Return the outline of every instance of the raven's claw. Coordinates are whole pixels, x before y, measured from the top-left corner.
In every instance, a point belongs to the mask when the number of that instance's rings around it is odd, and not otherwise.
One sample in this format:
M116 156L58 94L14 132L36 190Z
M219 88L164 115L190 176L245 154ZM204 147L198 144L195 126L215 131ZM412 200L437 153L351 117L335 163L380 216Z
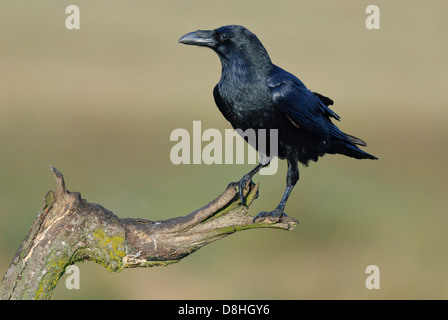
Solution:
M261 212L254 217L253 222L253 223L262 221L267 220L270 222L275 223L280 221L282 217L287 216L280 208L276 208L276 209L270 212L264 212L266 211Z
M251 186L256 184L252 181L252 177L248 174L247 174L243 176L238 183L239 187L239 196L242 204L247 207L247 202L244 193L244 191L249 184ZM257 190L256 199L258 196L258 192Z

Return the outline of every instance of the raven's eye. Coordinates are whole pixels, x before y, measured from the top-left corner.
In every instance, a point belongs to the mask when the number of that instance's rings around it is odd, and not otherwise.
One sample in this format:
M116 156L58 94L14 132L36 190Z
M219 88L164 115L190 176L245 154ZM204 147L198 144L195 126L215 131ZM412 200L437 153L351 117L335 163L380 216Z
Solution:
M224 41L228 39L229 38L229 34L226 32L224 32L219 35L221 36L219 36L221 41Z

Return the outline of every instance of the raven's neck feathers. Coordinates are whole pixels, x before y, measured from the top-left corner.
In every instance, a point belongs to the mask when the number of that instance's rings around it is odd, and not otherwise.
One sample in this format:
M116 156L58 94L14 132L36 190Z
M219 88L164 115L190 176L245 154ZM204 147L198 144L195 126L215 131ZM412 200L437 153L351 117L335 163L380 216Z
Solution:
M221 81L227 82L230 81L237 86L244 83L246 84L255 81L266 80L273 68L273 65L269 56L266 50L259 40L254 35L254 39L251 39L251 43L242 50L229 56L219 55L222 66L222 70Z

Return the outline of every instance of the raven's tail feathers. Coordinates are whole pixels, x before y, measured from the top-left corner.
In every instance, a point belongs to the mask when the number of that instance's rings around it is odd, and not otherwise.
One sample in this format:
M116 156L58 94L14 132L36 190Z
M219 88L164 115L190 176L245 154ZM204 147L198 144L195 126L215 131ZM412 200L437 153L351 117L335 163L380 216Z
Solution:
M367 145L367 143L361 139L354 136L350 135L346 133L344 133L353 144L362 146L366 147Z
M362 150L355 145L367 146L367 143L361 139L351 135L344 133L348 140L342 141L340 140L336 142L333 149L334 153L338 153L341 154L358 159L378 159L378 158Z
M349 144L346 144L346 145L338 150L338 153L351 157L358 159L371 159L375 160L378 159L378 158L358 148L357 146Z

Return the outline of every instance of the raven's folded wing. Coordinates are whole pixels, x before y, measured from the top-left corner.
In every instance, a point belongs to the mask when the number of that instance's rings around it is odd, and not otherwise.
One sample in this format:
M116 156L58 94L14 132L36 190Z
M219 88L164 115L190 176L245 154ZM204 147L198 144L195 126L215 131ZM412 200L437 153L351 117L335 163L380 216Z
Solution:
M332 104L332 100L319 94L314 93L307 88L298 78L278 67L275 67L268 80L268 85L271 91L273 101L277 108L282 111L295 126L307 131L324 139L328 139L331 136L346 140L348 138L331 122L330 117L339 120L341 118L325 104Z

